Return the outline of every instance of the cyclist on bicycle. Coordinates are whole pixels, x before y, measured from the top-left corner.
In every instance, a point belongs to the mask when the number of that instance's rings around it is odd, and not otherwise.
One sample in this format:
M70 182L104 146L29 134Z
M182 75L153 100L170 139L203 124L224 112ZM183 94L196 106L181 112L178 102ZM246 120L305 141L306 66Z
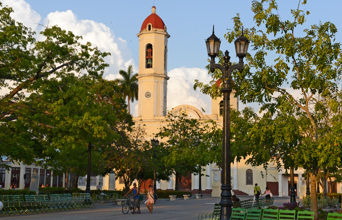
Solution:
M139 193L138 189L135 182L134 184L133 182L133 188L128 191L125 196L126 196L131 192L133 192L133 200L134 198L133 206L133 210L132 214L134 214L135 213L135 209L138 208L138 212L136 213L140 214L141 213L140 208Z

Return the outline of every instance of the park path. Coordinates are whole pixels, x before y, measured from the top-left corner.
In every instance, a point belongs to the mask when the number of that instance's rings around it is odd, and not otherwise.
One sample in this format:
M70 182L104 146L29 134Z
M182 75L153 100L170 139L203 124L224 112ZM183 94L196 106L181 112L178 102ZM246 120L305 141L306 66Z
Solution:
M176 201L158 200L154 210L153 214L149 214L145 205L141 203L141 214L122 214L121 210L121 206L118 206L112 203L98 203L95 208L75 210L75 211L60 212L14 216L8 216L0 217L0 220L8 220L12 219L19 220L87 220L131 220L135 219L144 220L161 220L165 219L170 220L197 220L200 213L208 213L213 211L214 204L219 202L220 198L205 197L201 199L191 199L187 200L177 199ZM284 197L280 198L276 197L274 205L278 206L282 206L282 204L289 201L289 197ZM253 198L248 196L240 198L243 200Z

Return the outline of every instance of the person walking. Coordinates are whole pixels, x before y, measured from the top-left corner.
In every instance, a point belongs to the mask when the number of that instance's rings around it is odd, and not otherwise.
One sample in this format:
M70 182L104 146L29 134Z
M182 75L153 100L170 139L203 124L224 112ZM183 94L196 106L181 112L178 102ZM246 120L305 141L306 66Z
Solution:
M154 196L154 192L153 187L152 185L149 185L149 190L147 194L147 200L146 205L148 209L150 214L152 214L154 201L155 200Z
M266 202L269 202L272 196L272 191L271 193L270 188L269 190L267 186L266 189L264 193L262 194L265 195L266 199Z
M261 193L260 185L259 187L257 183L255 183L254 192L255 199L258 205L259 201L259 197Z
M139 193L136 183L133 183L133 188L128 191L125 196L126 196L131 192L133 192L133 200L134 198L133 206L133 210L132 214L136 214L135 213L136 208L138 208L138 212L136 213L140 214L141 213L140 208Z

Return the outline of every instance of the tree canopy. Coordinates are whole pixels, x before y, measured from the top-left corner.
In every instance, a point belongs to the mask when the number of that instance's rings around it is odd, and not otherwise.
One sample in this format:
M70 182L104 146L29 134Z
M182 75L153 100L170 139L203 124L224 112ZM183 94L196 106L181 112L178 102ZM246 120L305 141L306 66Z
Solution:
M200 122L199 120L188 117L184 112L174 113L170 112L166 118L167 125L161 128L157 136L161 138L163 143L162 144L169 154L162 158L165 164L165 166L171 168L174 172L176 176L176 190L179 190L179 183L182 176L186 176L188 172L200 173L201 167L207 165L215 160L215 154L222 145L217 144L216 140L223 140L219 138L216 125L211 121Z
M277 0L263 0L259 1L253 0L252 9L256 26L244 29L244 34L252 43L251 51L247 56L244 72L233 72L232 77L234 82L232 86L243 103L257 102L261 104L261 110L267 113L273 121L276 116L280 119L273 126L284 126L288 129L300 130L300 142L288 132L284 134L280 133L275 137L281 149L297 146L298 153L293 156L296 161L297 165L309 170L311 174L311 199L312 205L317 217L316 176L320 170L329 167L335 169L341 166L341 153L335 148L341 144L341 138L333 135L336 130L340 130L336 125L340 123L340 116L341 103L340 94L341 88L337 86L341 79L341 65L342 59L340 42L336 42L337 27L332 23L327 21L305 27L306 17L311 13L301 9L301 5L307 4L307 0L299 1L295 9L291 10L292 17L281 16L278 10ZM230 43L240 35L243 25L239 15L233 18L234 26L225 36L226 40ZM214 80L210 84L196 83L195 87L200 88L203 92L214 95L218 88L213 82L222 76L217 72L212 74ZM286 124L281 122L281 117L286 118ZM281 141L287 140L288 144L283 145ZM272 126L270 131L274 133Z
M22 24L17 22L11 18L12 8L4 7L0 4L0 86L2 93L0 100L0 148L2 157L12 161L23 162L27 164L34 162L38 165L50 166L56 171L73 173L77 176L85 175L86 171L88 146L92 146L93 154L92 169L95 174L105 173L109 171L108 162L104 156L114 142L121 139L133 126L132 117L127 111L125 101L122 96L120 88L116 82L104 80L102 77L104 70L108 65L103 60L109 53L100 51L90 43L80 44L81 37L55 26L45 28L40 34L44 40L38 41L34 38L35 33Z

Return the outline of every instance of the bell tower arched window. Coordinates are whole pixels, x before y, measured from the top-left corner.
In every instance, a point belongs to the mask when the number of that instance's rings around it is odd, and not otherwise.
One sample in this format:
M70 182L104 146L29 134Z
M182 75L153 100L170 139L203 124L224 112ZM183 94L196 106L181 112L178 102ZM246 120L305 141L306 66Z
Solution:
M246 172L246 185L253 185L253 171L251 169L247 169Z
M147 44L146 47L146 68L152 68L153 58L153 51L152 44Z

